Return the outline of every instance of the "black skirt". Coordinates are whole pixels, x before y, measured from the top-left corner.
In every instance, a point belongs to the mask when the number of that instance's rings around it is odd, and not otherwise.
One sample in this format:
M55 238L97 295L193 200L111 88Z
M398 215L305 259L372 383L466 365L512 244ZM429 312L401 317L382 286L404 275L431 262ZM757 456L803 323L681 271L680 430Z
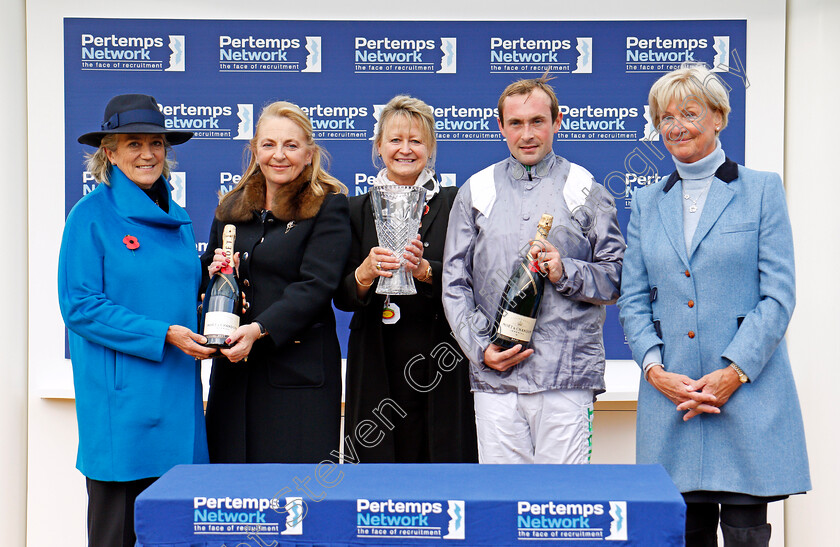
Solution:
M764 504L788 498L788 495L770 496L758 496L742 493L719 491L693 491L682 493L685 503L713 503L731 505L747 505Z

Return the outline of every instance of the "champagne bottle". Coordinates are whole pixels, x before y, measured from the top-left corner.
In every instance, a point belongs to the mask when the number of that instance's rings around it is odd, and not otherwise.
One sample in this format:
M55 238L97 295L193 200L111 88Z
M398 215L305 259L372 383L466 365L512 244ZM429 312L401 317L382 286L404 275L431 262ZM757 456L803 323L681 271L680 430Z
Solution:
M220 348L229 346L224 342L239 326L242 306L241 295L233 266L234 245L236 236L236 227L229 223L223 230L223 249L231 265L223 268L213 276L203 301L201 332L207 339L206 346Z
M520 343L524 349L529 344L534 328L544 289L544 276L537 261L527 254L515 267L502 294L494 323L495 329L491 342L506 350ZM540 219L535 240L546 239L553 223L553 216L544 213Z

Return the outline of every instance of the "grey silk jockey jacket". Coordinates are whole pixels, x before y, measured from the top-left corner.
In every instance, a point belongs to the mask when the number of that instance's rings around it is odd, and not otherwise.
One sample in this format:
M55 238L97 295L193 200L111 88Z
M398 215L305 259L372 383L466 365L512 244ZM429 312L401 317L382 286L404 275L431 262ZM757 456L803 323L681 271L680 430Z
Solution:
M511 156L471 176L459 191L450 214L442 271L444 309L454 335L470 362L470 378L472 391L532 393L555 389L593 389L596 394L604 391L605 356L602 329L605 317L605 305L615 302L618 296L625 243L618 224L614 201L605 188L596 182L588 171L551 152L539 163L528 169ZM494 319L507 279L528 249L528 242L534 238L540 216L547 213L555 217L548 239L560 251L564 272L557 284L547 283L531 341L534 354L505 372L499 372L486 366L483 361L484 350L489 344Z

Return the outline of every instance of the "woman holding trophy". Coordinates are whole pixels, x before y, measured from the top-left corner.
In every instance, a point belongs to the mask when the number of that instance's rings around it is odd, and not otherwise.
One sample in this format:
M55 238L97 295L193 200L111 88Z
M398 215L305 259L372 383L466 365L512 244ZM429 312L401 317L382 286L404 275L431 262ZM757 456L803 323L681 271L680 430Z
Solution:
M373 188L418 187L426 190L419 236L407 244L401 259L378 242L373 200L370 193L350 199L352 242L343 280L335 297L337 308L354 313L348 347L345 431L352 433L360 422L378 414L392 424L371 448L356 446L360 462L477 462L477 451L473 403L468 380L468 364L451 335L441 304L441 281L442 259L449 212L458 189L441 187L433 170L436 145L432 108L419 99L402 95L393 98L383 110L374 136L374 164L383 164ZM399 270L401 261L414 278L417 294L396 296L378 294L377 290Z
M211 463L305 463L322 461L338 448L340 417L340 352L330 300L341 279L341 270L325 262L344 265L350 244L346 187L326 172L322 149L314 142L311 121L298 106L285 102L276 102L263 109L250 144L250 162L238 185L221 199L211 229L207 252L202 256L205 272L211 276L229 263L220 245L226 223L236 226L234 265L238 266L239 284L249 305L238 327L229 337L220 357L213 362L206 420Z

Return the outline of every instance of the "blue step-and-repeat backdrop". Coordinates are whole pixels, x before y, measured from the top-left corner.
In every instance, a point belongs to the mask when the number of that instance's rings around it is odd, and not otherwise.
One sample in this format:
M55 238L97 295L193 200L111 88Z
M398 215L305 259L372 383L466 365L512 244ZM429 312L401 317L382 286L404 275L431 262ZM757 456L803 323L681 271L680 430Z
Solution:
M531 21L495 22L153 20L69 18L64 23L64 63L66 145L65 212L96 185L83 166L83 154L91 149L76 142L76 136L99 129L105 104L114 94L143 92L157 98L170 128L195 131L195 138L175 149L178 165L172 177L175 197L193 219L199 252L203 252L219 193L226 193L239 181L247 146L262 107L276 100L294 101L310 115L319 142L332 155L331 172L349 187L351 196L365 193L377 170L371 162L372 135L381 109L395 94L405 93L421 98L435 109L438 146L436 168L444 186L460 186L470 175L509 154L497 126L497 100L503 88L516 79L537 77L550 69L563 114L562 127L555 141L555 152L587 168L614 195L622 228L626 227L632 190L674 170L672 161L651 124L646 105L649 88L658 77L685 61L702 61L716 68L730 89L732 115L721 139L728 156L740 164L744 161L746 20L616 21ZM608 359L631 358L613 305L609 307L604 333ZM340 339L344 348L349 315L338 312Z

